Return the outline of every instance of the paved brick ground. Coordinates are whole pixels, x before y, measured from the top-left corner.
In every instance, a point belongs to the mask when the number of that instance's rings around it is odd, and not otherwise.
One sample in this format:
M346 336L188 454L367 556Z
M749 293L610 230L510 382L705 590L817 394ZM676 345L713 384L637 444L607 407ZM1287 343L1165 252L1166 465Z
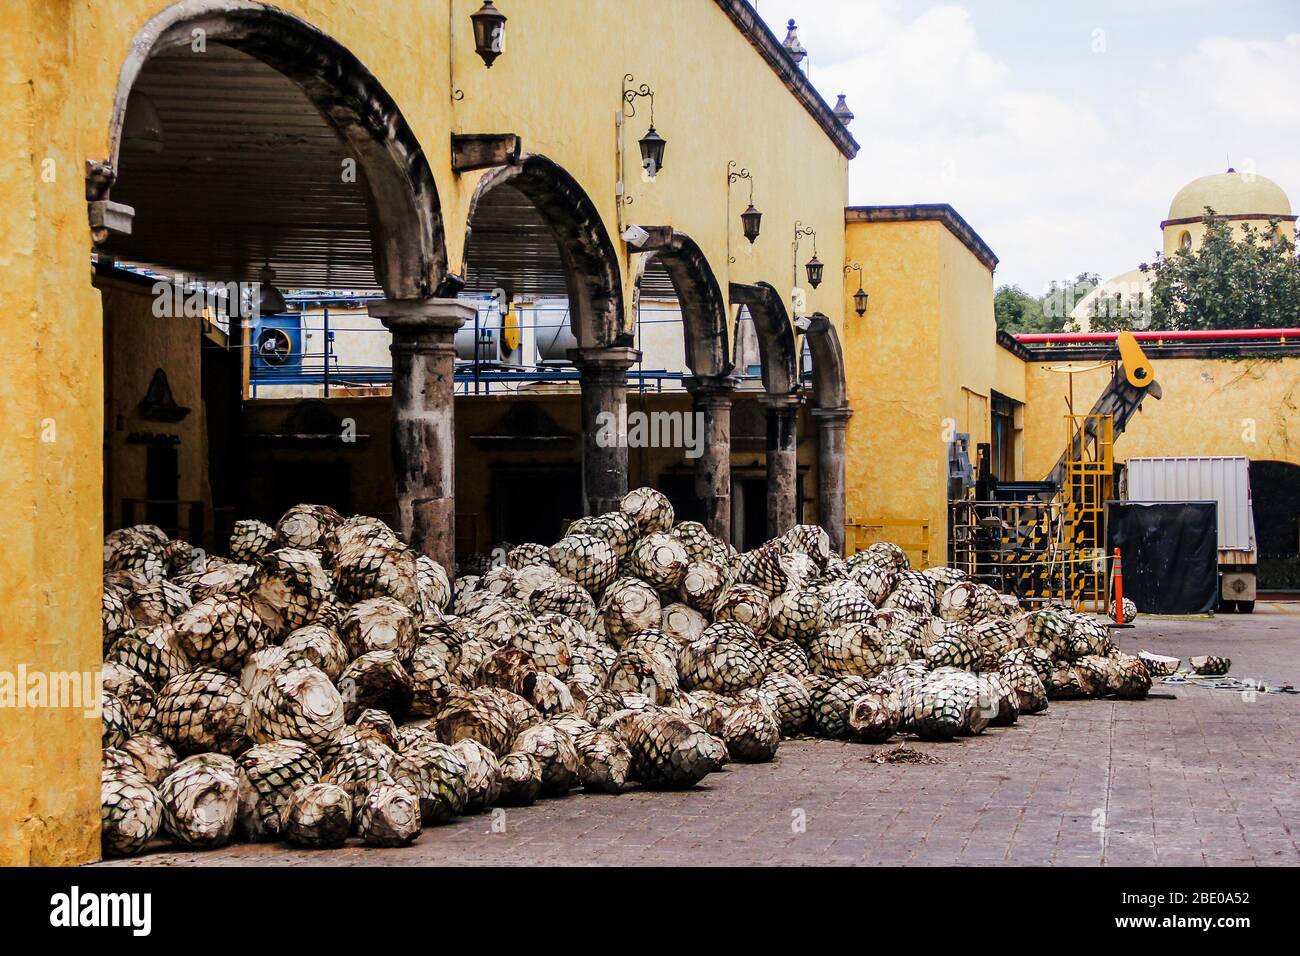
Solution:
M1184 686L1157 686L1176 700L1054 702L1045 714L949 744L911 744L945 761L940 765L879 765L869 759L881 747L808 740L783 742L775 763L729 767L689 793L629 792L616 797L575 795L505 812L503 817L476 816L425 832L415 845L397 851L350 847L330 852L303 852L281 845L233 846L211 853L157 853L125 862L129 865L612 864L992 864L1069 865L1300 864L1300 695L1243 694ZM1211 651L1232 656L1234 677L1300 685L1300 604L1262 604L1253 616L1206 619L1141 619L1122 641L1127 651L1141 648L1182 657Z

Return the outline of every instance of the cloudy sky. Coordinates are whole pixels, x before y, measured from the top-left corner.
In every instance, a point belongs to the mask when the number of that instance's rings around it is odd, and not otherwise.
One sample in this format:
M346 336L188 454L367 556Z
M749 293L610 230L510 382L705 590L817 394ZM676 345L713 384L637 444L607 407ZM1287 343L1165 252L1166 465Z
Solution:
M811 60L811 79L830 103L842 92L857 115L851 129L863 148L851 165L850 198L855 204L950 202L1001 257L996 279L1038 292L1052 279L1090 270L1107 278L1151 259L1160 243L1159 225L1176 190L1191 179L1232 166L1272 178L1300 205L1300 2L1293 0L1097 0L1064 3L1033 0L966 0L944 3L915 0L758 0L758 10L780 40L792 15Z

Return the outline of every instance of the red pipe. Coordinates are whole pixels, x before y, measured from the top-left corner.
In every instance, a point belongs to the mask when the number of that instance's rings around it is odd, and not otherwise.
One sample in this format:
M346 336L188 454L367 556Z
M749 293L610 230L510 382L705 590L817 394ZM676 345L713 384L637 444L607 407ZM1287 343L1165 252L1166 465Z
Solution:
M1300 328L1283 329L1242 329L1135 332L1134 336L1139 341L1224 341L1279 338L1300 339ZM1047 333L1015 334L1014 338L1023 344L1056 343L1061 344L1111 342L1116 340L1118 333L1112 332L1092 333Z

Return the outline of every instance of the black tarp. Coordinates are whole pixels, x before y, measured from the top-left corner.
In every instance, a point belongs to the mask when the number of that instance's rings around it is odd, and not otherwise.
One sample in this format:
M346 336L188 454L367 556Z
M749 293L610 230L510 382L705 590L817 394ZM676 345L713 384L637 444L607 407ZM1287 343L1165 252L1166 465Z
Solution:
M1155 614L1209 613L1215 610L1218 598L1217 504L1213 501L1166 502L1112 502L1107 502L1107 537L1109 554L1118 546L1122 559L1124 596L1133 600L1140 612Z

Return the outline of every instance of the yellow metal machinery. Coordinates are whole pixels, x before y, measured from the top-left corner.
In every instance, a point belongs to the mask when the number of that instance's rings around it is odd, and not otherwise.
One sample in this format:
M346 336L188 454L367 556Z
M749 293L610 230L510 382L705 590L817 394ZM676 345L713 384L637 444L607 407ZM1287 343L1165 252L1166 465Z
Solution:
M982 498L975 490L950 502L949 563L975 578L1018 596L1027 603L1064 602L1079 610L1106 611L1110 567L1106 552L1105 502L1114 497L1114 442L1147 394L1161 397L1153 367L1130 332L1117 337L1121 360L1109 384L1086 414L1076 414L1073 407L1073 373L1092 369L1066 366L1054 370L1070 374L1067 403L1065 452L1043 483L1020 483L1019 494L1004 495L1009 486L993 484L995 490Z
M1083 415L1067 414L1067 451L1060 497L1062 512L1062 537L1067 565L1065 598L1078 610L1105 611L1107 590L1107 564L1105 550L1105 502L1113 497L1114 456L1114 415L1109 413L1097 414L1089 413Z

